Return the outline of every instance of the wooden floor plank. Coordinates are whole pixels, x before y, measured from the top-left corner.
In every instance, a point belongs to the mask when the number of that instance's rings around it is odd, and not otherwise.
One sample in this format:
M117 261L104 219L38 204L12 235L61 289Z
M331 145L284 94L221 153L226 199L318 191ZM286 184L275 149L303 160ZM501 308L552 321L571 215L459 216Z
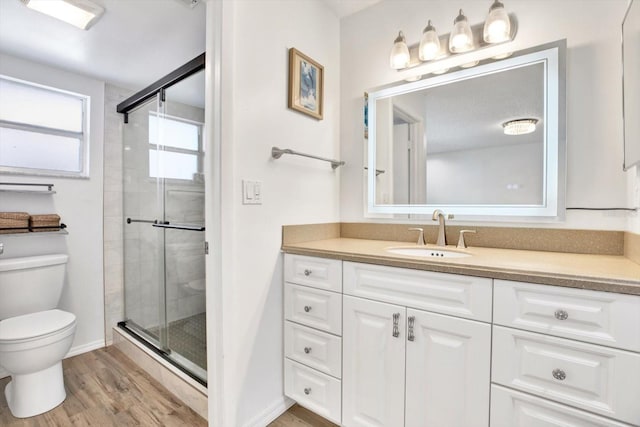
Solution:
M10 414L4 394L4 389L10 378L0 379L0 426L7 427L110 426L207 426L207 422L179 400L166 389L148 375L117 349L108 347L63 360L63 365L67 397L65 402L47 413L26 419L17 419Z

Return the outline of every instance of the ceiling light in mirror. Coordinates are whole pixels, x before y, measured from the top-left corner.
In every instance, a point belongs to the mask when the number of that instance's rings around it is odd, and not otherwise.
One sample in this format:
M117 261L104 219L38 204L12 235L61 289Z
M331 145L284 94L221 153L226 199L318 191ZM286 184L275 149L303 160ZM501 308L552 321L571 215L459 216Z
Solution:
M394 44L390 54L390 64L391 68L396 69L402 69L407 67L410 61L410 57L409 50L406 43L405 37L402 31L399 31L398 37L394 40Z
M424 61L431 60L435 59L439 53L441 48L439 38L434 27L432 25L429 19L427 27L423 31L419 46L419 56L420 60Z
M504 5L499 0L495 0L490 8L489 13L484 25L483 36L484 41L491 44L503 42L510 39L511 25L509 17L505 10Z
M104 13L104 8L87 0L21 0L28 8L50 16L77 27L81 29L85 30L95 23L100 16Z
M536 130L537 119L529 118L524 119L519 119L508 121L502 124L505 135L523 135L527 134L532 133Z
M460 9L459 14L454 21L454 27L450 35L449 42L449 50L454 53L460 53L469 51L474 49L473 38L472 32L470 26L466 17L463 13L462 9Z

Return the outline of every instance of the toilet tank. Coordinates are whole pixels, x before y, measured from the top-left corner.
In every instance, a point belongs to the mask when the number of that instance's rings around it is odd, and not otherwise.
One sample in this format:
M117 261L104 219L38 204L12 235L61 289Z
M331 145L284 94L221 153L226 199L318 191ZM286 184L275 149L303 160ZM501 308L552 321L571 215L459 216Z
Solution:
M63 289L65 274L65 269L68 257L65 253L38 256L0 259L0 320L25 314L52 309L57 307Z

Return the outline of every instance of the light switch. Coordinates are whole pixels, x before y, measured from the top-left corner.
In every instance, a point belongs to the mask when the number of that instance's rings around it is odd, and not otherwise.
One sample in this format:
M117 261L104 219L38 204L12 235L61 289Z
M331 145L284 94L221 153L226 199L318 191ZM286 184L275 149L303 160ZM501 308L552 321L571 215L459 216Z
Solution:
M262 204L261 181L255 181L243 180L243 204Z

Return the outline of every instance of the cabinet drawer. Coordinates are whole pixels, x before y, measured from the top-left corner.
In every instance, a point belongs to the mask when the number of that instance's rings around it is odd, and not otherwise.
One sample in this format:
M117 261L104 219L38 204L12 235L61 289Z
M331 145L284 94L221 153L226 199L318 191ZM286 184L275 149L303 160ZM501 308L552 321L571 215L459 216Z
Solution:
M285 282L293 283L338 292L342 292L342 261L338 260L304 256L299 255L285 254L284 261L284 274Z
M531 393L609 417L634 424L640 424L640 406L637 401L640 394L640 354L517 330L493 326L492 381L507 386Z
M337 378L341 378L342 365L341 364L342 347L341 338L333 335L300 325L289 321L285 321L285 356L289 358Z
M563 405L542 399L523 393L493 385L491 389L491 427L527 427L531 426L542 427L628 427L628 425L585 412Z
M391 267L373 265L349 262L343 262L344 276L344 293L347 294L439 313L452 315L470 319L491 322L492 290L492 279Z
M603 345L640 352L640 347L640 308L640 297L612 293L532 284L499 280L495 280L494 291L494 323Z
M301 405L337 424L341 424L341 382L336 379L288 359L285 359L285 395L291 398Z
M341 336L342 324L342 295L337 293L318 290L302 286L294 285L287 283L285 286L285 319L335 334Z

